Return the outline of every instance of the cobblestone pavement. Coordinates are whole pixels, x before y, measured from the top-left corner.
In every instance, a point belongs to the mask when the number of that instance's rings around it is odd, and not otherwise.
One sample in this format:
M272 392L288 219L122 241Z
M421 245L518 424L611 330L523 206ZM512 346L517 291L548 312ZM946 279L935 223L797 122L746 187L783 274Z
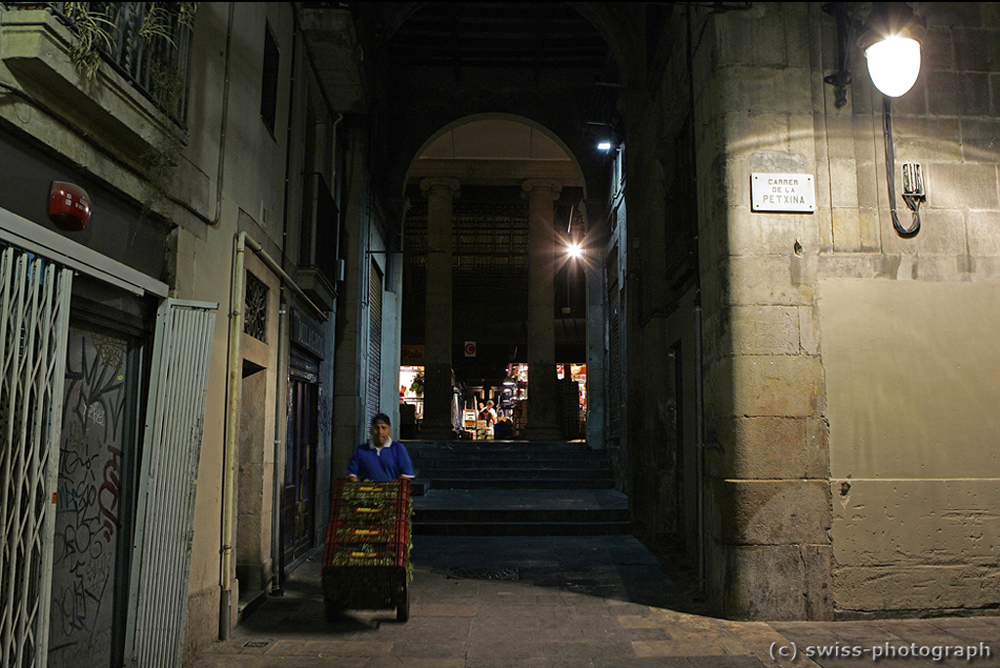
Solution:
M205 649L187 668L388 668L759 668L763 666L840 668L874 666L921 668L950 667L1000 668L1000 617L986 617L854 622L731 622L707 616L683 571L665 568L639 541L627 536L567 537L454 537L414 536L410 621L398 623L394 611L351 611L331 621L325 618L320 581L320 550L294 572L282 597L271 597L234 632L230 640ZM964 657L975 652L981 655L970 661Z

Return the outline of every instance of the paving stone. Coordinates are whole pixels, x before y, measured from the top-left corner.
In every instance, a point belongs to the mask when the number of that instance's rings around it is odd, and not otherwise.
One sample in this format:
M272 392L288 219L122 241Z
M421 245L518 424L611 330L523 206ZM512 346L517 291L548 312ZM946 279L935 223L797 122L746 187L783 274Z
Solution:
M394 611L349 611L332 622L325 619L318 562L307 562L294 573L284 598L272 598L235 630L230 641L213 645L184 668L297 668L327 666L341 668L710 668L859 668L870 665L915 668L1000 668L1000 617L954 618L923 620L830 622L735 622L690 612L698 607L689 599L675 608L649 605L649 591L659 596L676 586L666 571L649 566L656 559L637 543L621 548L622 537L588 537L584 540L534 537L489 539L419 536L414 539L421 547L410 587L412 604L409 622L397 623ZM813 662L801 655L794 662L770 655L774 644L796 642L799 646L886 642L898 644L963 644L993 642L993 656L975 661L900 662L900 658L873 663L855 658L825 658ZM517 558L546 564L532 567L536 576L545 576L544 587L532 581L497 582L447 578L447 569L454 564L506 564ZM605 590L602 595L566 590L557 583L571 580ZM242 647L249 640L267 641L267 648Z
M630 657L620 658L598 657L594 659L593 668L693 668L701 664L694 664L684 657Z
M431 658L409 657L378 657L365 664L365 668L465 668L465 662L464 658ZM337 668L341 668L338 664Z
M744 655L740 656L719 655L698 657L696 664L699 668L763 668L764 664L759 661L756 657Z

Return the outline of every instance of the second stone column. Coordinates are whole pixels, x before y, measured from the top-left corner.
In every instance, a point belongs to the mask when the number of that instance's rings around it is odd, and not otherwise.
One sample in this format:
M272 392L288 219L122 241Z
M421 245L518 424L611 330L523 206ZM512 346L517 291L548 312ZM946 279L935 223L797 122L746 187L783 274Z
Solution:
M429 440L449 440L455 437L452 422L452 293L453 232L452 228L453 200L458 194L460 185L457 180L445 178L426 178L419 184L428 199L428 251L426 257L426 297L424 355L424 410L420 437Z
M533 441L561 440L562 436L557 423L557 398L555 347L555 308L554 285L556 256L554 222L554 203L561 191L561 185L556 182L540 180L528 180L522 187L528 198L529 235L528 262L529 271L528 290L528 396L526 438Z

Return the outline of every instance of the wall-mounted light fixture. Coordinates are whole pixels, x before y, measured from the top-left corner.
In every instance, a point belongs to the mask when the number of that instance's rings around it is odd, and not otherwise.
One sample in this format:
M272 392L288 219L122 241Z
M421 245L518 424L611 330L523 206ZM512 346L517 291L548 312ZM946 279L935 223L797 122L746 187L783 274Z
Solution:
M923 21L915 16L909 5L903 2L874 3L873 10L868 19L868 30L860 37L860 45L866 57L869 73L876 88L888 97L899 97L911 89L919 74L921 63L921 45L927 33Z
M921 45L926 33L923 20L915 16L906 2L875 2L865 22L855 16L855 7L861 3L833 2L823 5L823 10L837 19L838 71L824 78L825 82L836 87L835 107L839 108L847 104L847 86L851 84L850 59L855 34L859 35L857 42L865 56L873 84L883 95L883 125L888 186L892 221L897 233L904 237L912 237L920 230L919 206L924 197L921 176L919 189L906 188L905 178L903 200L912 211L913 219L910 227L903 227L899 222L896 205L895 182L895 164L891 112L891 98L902 96L910 90L918 78L921 64ZM911 175L919 172L919 166L908 162L911 185L915 183Z
M855 15L855 7L863 3L833 2L823 5L824 11L836 17L838 32L838 71L823 80L837 88L836 107L842 107L847 103L846 91L852 80L850 72L850 58L855 37L866 59L872 82L880 92L889 97L899 97L911 89L919 74L921 63L921 46L926 34L924 23L905 2L875 2L864 22Z
M609 152L617 146L618 142L616 138L616 133L614 125L609 123L604 122L588 121L586 125L591 126L590 134L597 150L605 152Z

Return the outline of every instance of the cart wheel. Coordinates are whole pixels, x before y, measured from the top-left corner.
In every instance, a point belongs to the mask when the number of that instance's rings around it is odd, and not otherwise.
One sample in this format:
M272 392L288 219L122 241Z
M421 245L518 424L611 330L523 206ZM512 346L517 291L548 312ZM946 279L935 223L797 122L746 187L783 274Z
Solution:
M397 608L397 622L407 622L409 617L410 599L409 589L407 587L404 592L403 601Z

